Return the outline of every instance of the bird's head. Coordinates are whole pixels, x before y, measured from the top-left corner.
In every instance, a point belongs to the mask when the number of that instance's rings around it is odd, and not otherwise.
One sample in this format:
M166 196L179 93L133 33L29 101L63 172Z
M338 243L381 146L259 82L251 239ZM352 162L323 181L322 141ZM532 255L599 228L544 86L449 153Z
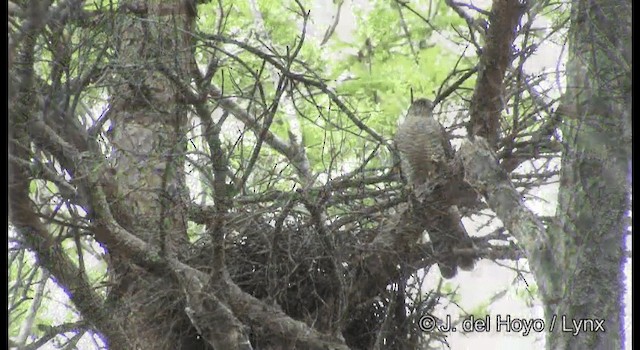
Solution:
M408 112L408 116L414 116L418 117L423 116L430 116L433 109L433 104L431 100L425 98L421 98L414 101L411 105Z

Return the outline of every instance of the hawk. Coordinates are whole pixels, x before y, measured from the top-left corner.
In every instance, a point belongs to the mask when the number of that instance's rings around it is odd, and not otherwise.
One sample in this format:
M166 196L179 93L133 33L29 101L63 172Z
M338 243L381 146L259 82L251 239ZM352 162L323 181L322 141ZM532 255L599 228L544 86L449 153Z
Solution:
M409 184L413 186L415 190L420 191L422 187L428 185L430 181L435 179L446 170L448 160L453 158L454 153L444 128L432 115L433 105L431 101L426 99L418 99L410 106L405 120L399 127L394 139L401 156L403 173L407 176Z
M437 180L445 177L451 160L454 156L454 152L445 129L432 115L433 103L427 99L418 99L411 104L405 120L398 128L394 140L401 159L401 168L417 197L421 198L426 191L437 184ZM472 243L461 221L460 213L455 205L448 205L428 213L430 224L427 230L437 256L442 258L437 259L441 274L445 278L451 278L457 274L457 267L470 271L474 265L473 259L467 256L456 256L452 248L472 248Z

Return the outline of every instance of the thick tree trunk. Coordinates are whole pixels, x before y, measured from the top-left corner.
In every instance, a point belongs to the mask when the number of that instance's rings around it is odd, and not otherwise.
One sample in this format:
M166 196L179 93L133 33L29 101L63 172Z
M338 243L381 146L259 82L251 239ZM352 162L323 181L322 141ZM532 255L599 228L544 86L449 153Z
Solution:
M556 281L554 294L560 296L559 300L545 300L548 325L555 320L555 329L547 338L547 349L622 349L624 340L623 296L625 292L623 271L624 259L624 243L627 233L626 211L630 209L631 81L631 18L631 3L624 1L573 0L572 4L566 102L576 113L575 118L565 121L562 131L566 147L563 157L556 225L551 230L554 245L561 247L562 259L557 258L563 273L562 280Z
M167 258L182 257L187 245L184 193L185 187L184 169L187 119L186 110L179 102L175 84L162 72L170 72L185 85L188 81L189 43L184 36L193 19L182 7L182 1L148 3L143 10L132 4L126 6L130 11L118 16L120 45L116 48L115 81L111 91L110 116L110 140L113 146L113 160L120 192L118 196L120 202L111 204L116 218L122 226L148 243L148 248ZM184 312L182 290L171 276L158 277L119 255L117 247L109 252L114 287L111 296L116 318L120 319L131 342L131 349L186 349L196 334L180 334L182 330L191 328Z

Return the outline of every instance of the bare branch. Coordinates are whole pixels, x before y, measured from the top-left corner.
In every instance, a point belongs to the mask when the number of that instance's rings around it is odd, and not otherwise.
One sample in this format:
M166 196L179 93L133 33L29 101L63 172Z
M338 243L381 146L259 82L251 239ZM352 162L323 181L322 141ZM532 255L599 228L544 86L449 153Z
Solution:
M223 36L215 35L204 35L203 39L210 40L214 42L222 42L236 45L257 56L267 61L275 67L285 76L291 80L315 87L319 89L330 98L331 101L336 104L341 111L357 126L371 136L375 140L382 144L387 144L383 137L362 122L328 86L323 82L315 78L311 78L304 74L292 72L290 69L279 62L271 55L266 54L260 50L240 41ZM216 96L222 96L216 88L211 91L211 96L215 98L220 98ZM304 66L304 62L295 62L300 64ZM232 112L235 116L236 114Z
M468 128L468 134L481 136L487 139L490 144L495 147L499 138L501 112L505 104L503 78L512 59L511 47L516 35L516 28L524 11L524 5L518 0L494 0L490 16L490 23L486 38L486 44L482 52L475 90L470 106L470 124Z
M476 137L474 141L468 141L463 144L460 150L459 155L464 165L465 173L465 179L484 195L490 207L498 216L504 224L506 229L514 235L526 253L530 263L532 270L544 296L549 297L549 293L556 290L553 286L554 280L549 275L548 271L555 271L556 262L549 245L551 241L546 229L542 222L526 207L520 195L512 185L506 172L499 165L490 145L484 139Z

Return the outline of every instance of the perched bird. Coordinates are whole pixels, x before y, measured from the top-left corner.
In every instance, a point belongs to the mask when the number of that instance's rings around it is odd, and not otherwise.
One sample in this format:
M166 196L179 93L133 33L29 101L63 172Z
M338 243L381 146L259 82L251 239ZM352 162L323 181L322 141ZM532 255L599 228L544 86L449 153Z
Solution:
M402 170L407 178L409 184L413 186L415 191L422 192L420 187L426 185L440 175L446 170L447 161L453 158L454 153L445 130L441 124L432 117L433 103L427 99L419 99L414 101L409 109L405 120L399 127L394 139L402 161Z
M454 158L454 152L445 129L432 115L433 103L427 99L418 99L411 104L405 120L398 128L394 141L400 154L402 172L406 177L409 185L413 187L415 195L419 198L447 174L449 161ZM458 208L454 205L450 205L444 210L440 210L431 214L433 226L427 229L436 254L441 274L444 278L451 278L456 275L458 266L466 271L474 267L474 260L468 256L456 256L452 248L472 248L472 243L462 223Z

